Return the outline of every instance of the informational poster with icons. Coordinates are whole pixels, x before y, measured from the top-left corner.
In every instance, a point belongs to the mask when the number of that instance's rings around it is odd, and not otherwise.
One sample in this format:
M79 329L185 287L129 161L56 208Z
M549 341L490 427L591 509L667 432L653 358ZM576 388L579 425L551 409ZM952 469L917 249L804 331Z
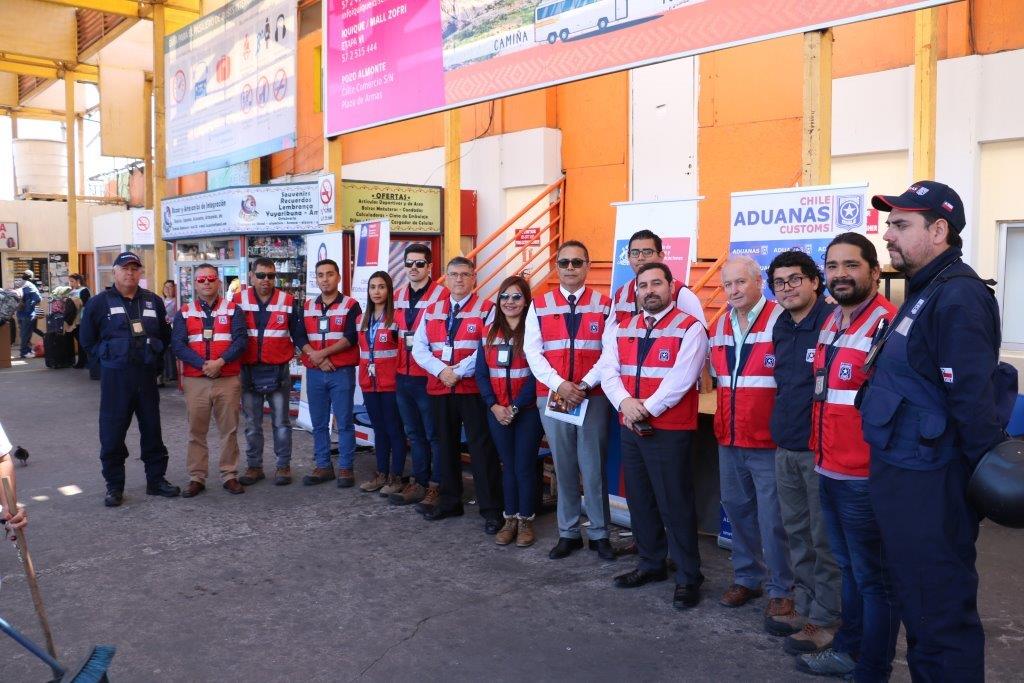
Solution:
M215 169L294 147L296 143L296 72L297 16L295 0L235 0L165 38L165 97L167 132L167 176L172 178L191 173Z

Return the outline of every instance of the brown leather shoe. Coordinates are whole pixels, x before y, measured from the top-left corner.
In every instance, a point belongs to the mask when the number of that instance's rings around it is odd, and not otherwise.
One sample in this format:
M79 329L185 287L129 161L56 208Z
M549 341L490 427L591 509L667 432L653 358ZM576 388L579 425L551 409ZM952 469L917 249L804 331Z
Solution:
M495 537L495 543L504 546L510 544L516 537L518 530L518 520L516 516L508 516L506 515L504 519L504 525L498 532Z
M751 600L763 596L763 589L751 589L741 585L733 584L723 595L720 600L720 604L727 607L733 608L742 606Z
M243 494L245 491L244 487L239 483L238 479L233 478L224 482L223 487L227 491L232 494Z
M535 533L533 527L535 515L533 515L528 518L519 517L518 522L518 532L516 538L516 547L528 547L534 544L535 540Z
M415 509L422 514L426 514L433 510L439 499L439 485L431 483L428 488L424 496L420 502L416 504Z
M396 505L407 505L417 503L422 500L427 490L414 480L411 479L400 492L389 495L389 503Z
M339 468L337 476L337 488L349 488L354 486L355 481L354 476L354 472L352 469L344 468Z
M321 468L317 467L310 474L303 477L302 483L306 486L310 486L320 484L335 479L335 474L332 467Z
M401 475L388 475L385 485L381 488L379 493L383 497L390 497L391 494L400 492L404 487Z
M250 486L266 478L262 467L248 467L243 475L239 479L239 483L245 486Z
M375 492L380 491L383 486L387 483L388 477L380 472L375 472L373 477L371 479L364 482L359 486L360 490L364 492Z
M795 610L788 614L772 616L765 615L765 629L771 635L781 637L788 636L799 632L804 627L807 622L807 618Z
M292 483L291 471L290 467L276 468L274 485L279 486L284 486Z
M793 598L770 598L765 609L765 616L768 618L782 617L795 613Z
M203 482L195 481L190 481L181 494L181 497L186 498L194 497L205 490L205 485Z
M784 642L784 649L787 653L795 655L816 653L824 650L831 646L838 627L834 626L829 627L819 626L808 622L802 630L786 638Z

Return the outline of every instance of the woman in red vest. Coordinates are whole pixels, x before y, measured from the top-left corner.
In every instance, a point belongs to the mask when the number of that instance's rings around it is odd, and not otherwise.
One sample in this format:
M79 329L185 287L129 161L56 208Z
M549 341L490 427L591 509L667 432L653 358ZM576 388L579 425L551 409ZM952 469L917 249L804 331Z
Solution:
M489 410L488 419L490 431L501 461L504 499L504 525L494 539L498 545L508 545L514 540L518 547L528 547L535 542L533 523L537 501L537 458L543 430L536 404L536 382L530 370L523 348L524 331L523 316L530 306L531 296L529 285L521 276L511 276L503 281L499 289L498 302L493 319L480 343L475 371L478 388Z
M359 383L365 406L374 430L374 442L377 466L374 476L359 487L365 492L377 492L386 497L402 489L402 474L406 457L406 441L396 399L396 377L400 340L395 316L393 281L387 272L377 271L368 279L368 292L366 310L358 319Z

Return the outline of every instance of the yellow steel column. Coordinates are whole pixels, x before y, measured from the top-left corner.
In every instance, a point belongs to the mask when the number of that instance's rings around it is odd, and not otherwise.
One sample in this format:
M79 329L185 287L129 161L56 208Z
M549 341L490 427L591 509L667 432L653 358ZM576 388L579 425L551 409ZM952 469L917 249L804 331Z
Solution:
M144 201L144 209L154 209L154 189L153 174L154 170L153 155L153 116L152 112L153 100L153 76L149 74L145 77L143 94L144 102L144 183L145 188Z
M67 172L67 183L66 188L67 196L68 234L68 262L70 271L75 272L79 271L77 216L77 200L75 132L75 82L73 73L66 71L63 75L65 87L65 113Z
M443 113L445 148L444 222L443 235L443 251L445 264L452 258L461 254L461 197L460 136L460 110L456 108Z
M832 57L833 36L831 29L804 33L803 60L803 124L802 147L802 184L806 186L813 185L825 185L831 183Z
M10 116L11 122L11 136L12 142L18 139L18 116L12 112ZM14 187L14 196L17 197L20 193L20 189L17 182L17 165L12 163L12 179Z
M248 163L249 168L250 184L257 185L262 183L261 172L261 158L250 159Z
M78 169L77 170L77 195L86 196L85 160L84 125L84 114L76 116L76 134L77 156Z
M938 37L938 22L939 8L916 10L915 15L915 73L913 145L912 149L913 159L914 179L933 179L935 172L936 109Z
M155 270L150 280L153 289L159 291L159 285L167 279L167 246L163 239L162 228L162 203L166 190L166 137L164 96L165 92L164 53L165 21L164 6L162 0L152 3L153 41L153 81L152 90L154 102L154 126L155 130L154 149L153 189L154 223L154 254Z
M341 210L342 206L341 197L342 175L342 135L325 140L324 151L324 173L335 173L335 192L334 196L335 222L331 225L325 227L326 232L342 231Z

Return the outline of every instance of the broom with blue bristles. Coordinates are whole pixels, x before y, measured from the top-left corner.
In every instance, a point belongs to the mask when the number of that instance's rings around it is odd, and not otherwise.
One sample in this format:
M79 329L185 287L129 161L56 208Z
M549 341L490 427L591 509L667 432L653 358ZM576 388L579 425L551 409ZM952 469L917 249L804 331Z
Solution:
M53 683L104 683L108 681L107 672L115 651L115 647L101 645L93 648L88 658L73 672L68 671L56 661L56 652L31 558L23 529L16 529L15 533L19 555L23 564L35 607L46 639L47 652L19 632L5 620L0 617L0 629L43 661L51 668L54 676ZM18 510L10 480L6 477L2 477L2 484L6 502L11 510Z

